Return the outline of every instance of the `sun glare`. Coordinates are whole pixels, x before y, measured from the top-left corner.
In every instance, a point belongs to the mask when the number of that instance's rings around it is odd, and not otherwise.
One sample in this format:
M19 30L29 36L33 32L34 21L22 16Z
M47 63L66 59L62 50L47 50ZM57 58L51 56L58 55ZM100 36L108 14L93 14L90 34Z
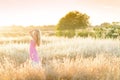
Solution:
M4 26L15 25L21 25L25 26L34 25L52 25L57 24L60 18L59 16L55 15L53 14L55 13L47 14L46 13L46 12L42 14L35 14L37 13L33 14L30 14L26 15L28 14L18 15L10 15L5 17L1 17L0 20L1 21L0 26Z
M35 25L52 25L57 24L59 20L69 12L73 10L77 10L83 13L86 13L89 17L90 15L90 23L93 25L98 25L104 22L107 22L118 21L120 17L119 14L120 14L120 10L118 9L119 5L117 0L108 2L107 0L103 1L99 0L98 1L94 0L73 0L69 1L63 0L56 1L58 0L50 0L52 1L46 0L25 0L25 3L24 0L15 0L9 1L9 3L5 0L1 1L0 2L0 12L1 10L0 17L0 26L20 25L24 26ZM27 3L29 4L26 4Z

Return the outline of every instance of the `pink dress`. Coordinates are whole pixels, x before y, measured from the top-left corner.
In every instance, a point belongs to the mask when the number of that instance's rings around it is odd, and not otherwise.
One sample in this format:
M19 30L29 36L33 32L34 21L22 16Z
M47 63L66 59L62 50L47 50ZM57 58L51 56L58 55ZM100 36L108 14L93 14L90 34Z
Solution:
M30 45L30 59L34 62L39 63L39 59L38 54L36 48L35 41L33 40L31 40Z

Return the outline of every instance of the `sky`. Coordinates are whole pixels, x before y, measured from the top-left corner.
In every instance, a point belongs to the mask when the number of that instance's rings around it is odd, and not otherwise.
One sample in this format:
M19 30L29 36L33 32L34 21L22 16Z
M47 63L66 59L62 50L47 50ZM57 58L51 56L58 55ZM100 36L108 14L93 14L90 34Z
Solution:
M66 15L68 12L77 10L78 11L82 13L86 13L90 18L89 20L92 25L98 25L104 22L110 22L108 23L115 22L120 22L120 0L0 0L0 26L20 25L24 26L35 25L56 25L62 17Z

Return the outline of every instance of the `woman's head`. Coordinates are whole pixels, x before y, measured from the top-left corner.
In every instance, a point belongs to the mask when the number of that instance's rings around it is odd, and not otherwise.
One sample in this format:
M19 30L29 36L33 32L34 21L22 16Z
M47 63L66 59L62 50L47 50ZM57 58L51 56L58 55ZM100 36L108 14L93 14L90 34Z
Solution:
M40 44L40 31L38 30L34 30L33 35L35 37L33 37L36 42L37 46L41 45Z

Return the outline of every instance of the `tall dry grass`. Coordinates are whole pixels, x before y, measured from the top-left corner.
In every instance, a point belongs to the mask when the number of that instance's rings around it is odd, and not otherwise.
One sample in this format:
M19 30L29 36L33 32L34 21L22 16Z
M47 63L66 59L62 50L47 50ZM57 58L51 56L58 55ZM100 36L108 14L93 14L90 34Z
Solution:
M32 67L29 60L29 44L27 43L9 43L1 44L0 47L0 80L120 80L120 42L118 39L112 40L114 39L103 39L83 38L74 38L68 39L70 38L66 38L60 37L62 38L54 37L49 37L43 36L42 38L43 42L41 46L37 48L39 55L41 59L42 65L42 69L40 66L37 68Z

